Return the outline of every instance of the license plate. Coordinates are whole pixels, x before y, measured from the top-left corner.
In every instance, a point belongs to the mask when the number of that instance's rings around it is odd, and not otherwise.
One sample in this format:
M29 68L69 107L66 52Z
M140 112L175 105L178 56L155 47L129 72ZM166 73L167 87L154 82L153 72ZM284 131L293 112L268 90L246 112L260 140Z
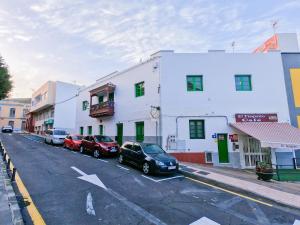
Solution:
M169 166L168 169L171 170L176 169L176 166Z

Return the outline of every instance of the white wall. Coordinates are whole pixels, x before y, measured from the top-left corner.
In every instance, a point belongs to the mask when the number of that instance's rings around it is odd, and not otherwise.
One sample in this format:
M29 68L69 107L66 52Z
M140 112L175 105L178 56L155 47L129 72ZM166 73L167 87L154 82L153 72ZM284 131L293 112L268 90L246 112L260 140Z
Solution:
M80 86L62 82L58 81L56 81L56 91L54 116L54 123L53 127L56 128L62 128L67 130L70 132L75 132L76 112L76 98L77 100L76 93L77 95L80 88Z
M219 118L213 117L209 119L200 116L224 116L228 118L229 122L234 122L234 115L237 113L277 113L280 122L289 122L289 116L281 58L280 53L276 52L261 54L228 54L220 52L210 52L201 54L162 54L160 65L161 73L161 95L162 123L163 145L166 146L166 139L168 135L175 134L176 128L176 116L199 116L199 119L205 119L206 139L189 140L189 119L196 119L191 117L191 118L180 119L178 126L178 139L182 139L186 140L186 149L192 151L212 151L217 152L217 145L214 139L211 137L213 133L232 133L224 117ZM204 92L187 92L186 75L203 75ZM235 74L250 74L252 77L252 91L236 91L235 86ZM230 152L232 146L230 143L228 146Z
M116 136L117 132L116 125L118 123L123 123L123 136L135 136L135 122L140 121L144 121L145 132L145 136L155 136L155 122L150 120L150 106L153 105L157 106L159 102L158 86L159 74L157 70L153 70L153 66L157 63L157 59L153 59L148 62L143 63L127 70L113 75L108 78L102 78L94 84L82 90L77 98L76 133L79 133L80 126L84 127L84 134L87 134L87 126L93 126L93 134L99 134L99 125L104 124L104 134L110 136ZM90 95L89 91L93 89L109 83L110 82L117 86L116 87L114 96L115 102L115 112L114 116L110 117L93 118L89 117L89 109L85 111L82 110L82 102L85 100L90 101ZM145 95L141 97L135 97L135 84L143 81L145 82Z

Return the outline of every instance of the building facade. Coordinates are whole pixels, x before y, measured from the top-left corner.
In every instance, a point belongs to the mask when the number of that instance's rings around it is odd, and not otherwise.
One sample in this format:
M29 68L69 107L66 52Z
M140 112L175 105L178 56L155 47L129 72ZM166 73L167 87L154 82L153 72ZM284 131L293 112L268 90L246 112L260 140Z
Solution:
M31 99L29 98L13 98L9 99L5 99L0 101L0 128L4 126L10 125L11 126L17 131L18 130L25 130L26 119L26 115L29 110L30 106Z
M56 128L65 129L70 132L74 131L75 125L76 101L76 97L81 86L58 81L49 81L44 84L37 90L33 93L32 97L30 114L28 116L28 127L33 127L35 133L42 134L48 129Z
M157 143L180 160L193 162L236 167L253 167L256 161L263 159L270 162L273 154L270 149L261 149L260 140L256 139L245 149L243 142L249 143L250 135L237 129L234 125L240 121L236 120L240 114L249 117L266 117L271 116L271 124L276 117L276 122L290 124L290 118L287 97L284 79L281 53L277 51L264 54L240 53L226 53L222 51L210 51L206 53L175 53L171 51L161 51L152 55L149 60L121 72L114 73L100 79L92 85L81 90L77 99L76 130L83 135L102 134L113 137L120 143L129 140ZM232 136L239 136L238 140L233 140ZM256 122L261 120L255 118Z

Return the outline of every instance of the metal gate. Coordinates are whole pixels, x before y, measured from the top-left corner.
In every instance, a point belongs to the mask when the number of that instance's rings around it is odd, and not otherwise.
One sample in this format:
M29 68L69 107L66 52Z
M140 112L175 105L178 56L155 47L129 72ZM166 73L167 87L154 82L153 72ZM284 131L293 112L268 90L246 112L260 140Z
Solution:
M248 137L244 143L243 148L245 163L245 167L248 168L253 168L256 166L256 162L263 161L269 163L271 163L271 149L269 148L261 148L260 141L250 137Z

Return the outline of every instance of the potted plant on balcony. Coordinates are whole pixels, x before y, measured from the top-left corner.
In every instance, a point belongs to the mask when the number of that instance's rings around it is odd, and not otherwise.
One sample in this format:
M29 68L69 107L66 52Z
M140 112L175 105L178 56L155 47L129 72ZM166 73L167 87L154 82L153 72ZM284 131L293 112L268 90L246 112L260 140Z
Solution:
M269 164L265 162L257 162L256 165L256 173L258 177L258 180L262 180L267 181L271 180L273 176L273 172L274 172L271 164Z

